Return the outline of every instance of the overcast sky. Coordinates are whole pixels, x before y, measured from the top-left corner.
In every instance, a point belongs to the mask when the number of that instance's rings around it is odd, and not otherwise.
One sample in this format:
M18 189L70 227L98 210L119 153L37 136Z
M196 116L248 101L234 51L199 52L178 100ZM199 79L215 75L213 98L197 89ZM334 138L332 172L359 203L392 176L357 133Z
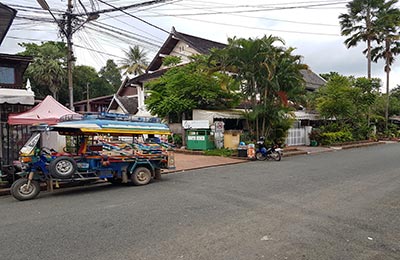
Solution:
M138 44L148 51L148 60L151 60L168 35L165 31L170 32L173 25L180 32L220 42L226 43L228 37L256 38L271 34L282 38L288 46L296 48L296 54L303 56L303 60L315 73L327 73L331 71L336 71L345 75L366 76L367 70L367 61L362 51L365 47L364 42L355 48L347 49L343 42L345 38L340 35L338 16L342 13L347 13L346 1L313 0L307 1L301 0L265 1L255 0L241 1L229 0L176 0L139 8L128 9L129 16L118 11L100 15L99 20L87 24L74 34L75 54L77 58L77 64L89 65L99 69L104 66L107 59L114 59L117 63L124 55L123 51L130 45ZM8 34L0 48L0 52L12 54L24 50L18 46L18 42L37 42L51 40L60 40L57 27L47 12L42 10L37 2L32 0L0 0L4 4L8 5L18 10L17 16ZM67 0L47 0L51 9L57 17L66 9ZM400 83L400 72L399 65L397 61L393 66L391 74L390 87L393 88ZM91 1L96 11L111 8L96 0L81 0L88 11L92 10ZM150 0L108 0L107 3L120 7L132 4L146 2ZM381 78L385 84L385 76L383 70L383 62L373 65L372 76ZM83 14L83 8L76 4L74 12ZM149 25L132 17L137 17L155 26ZM27 20L32 18L41 21Z

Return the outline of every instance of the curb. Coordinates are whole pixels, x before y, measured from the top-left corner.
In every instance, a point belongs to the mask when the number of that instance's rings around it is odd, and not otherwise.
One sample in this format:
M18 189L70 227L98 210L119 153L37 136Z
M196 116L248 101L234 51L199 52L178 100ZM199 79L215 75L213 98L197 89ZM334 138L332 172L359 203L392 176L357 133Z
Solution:
M1 189L0 192L0 196L10 195L10 190L7 188L3 189Z
M283 155L283 157L290 157L300 155L304 155L309 154L309 152L298 150L294 150L296 151L285 152L284 150Z
M222 164L214 165L201 166L188 169L173 170L167 171L169 172L164 172L164 174L177 173L182 172L195 170L207 168L218 167L228 165L240 164L241 163L251 162L251 160L245 159L243 159L243 160L235 162L231 162Z

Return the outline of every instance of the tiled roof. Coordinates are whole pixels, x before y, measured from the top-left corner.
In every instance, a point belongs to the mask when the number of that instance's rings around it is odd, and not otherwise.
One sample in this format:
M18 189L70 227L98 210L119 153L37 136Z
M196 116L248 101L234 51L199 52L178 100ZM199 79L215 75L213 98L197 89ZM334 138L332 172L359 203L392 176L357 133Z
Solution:
M148 67L147 71L156 71L161 67L162 63L162 56L170 55L173 50L179 41L183 41L200 54L208 54L212 48L222 48L226 47L226 44L221 43L202 38L178 32L172 27L172 31L167 39Z
M306 83L306 90L313 91L326 84L326 81L321 77L315 73L308 69L305 69L300 71Z
M116 96L114 98L118 100L115 104L118 103L123 106L123 110L124 110L129 114L136 114L138 111L138 98L136 97L117 96ZM112 108L115 109L117 108L113 106L114 105L112 103Z
M0 3L0 46L5 36L10 26L11 26L13 19L14 19L17 12L17 11L5 5Z
M221 43L202 38L182 33L175 31L174 35L179 39L186 42L187 43L193 48L197 50L200 54L207 54L209 53L211 49L215 48L220 49L224 48L228 45Z

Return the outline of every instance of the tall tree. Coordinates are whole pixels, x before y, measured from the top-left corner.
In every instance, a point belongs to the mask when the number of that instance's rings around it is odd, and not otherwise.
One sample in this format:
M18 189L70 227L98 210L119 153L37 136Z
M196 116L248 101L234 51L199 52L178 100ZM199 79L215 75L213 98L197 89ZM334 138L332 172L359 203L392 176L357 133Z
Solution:
M108 59L110 60L107 60L106 65L100 69L99 73L101 77L105 79L109 83L113 86L114 90L117 90L120 86L122 82L121 79L121 74L120 70L116 64L112 59Z
M277 44L282 44L283 40L277 37L271 36L264 36L263 38L255 39L228 39L228 45L225 49L219 50L214 50L211 57L216 61L214 63L219 65L220 69L226 70L235 73L235 77L242 85L242 91L251 104L251 112L249 112L249 122L254 122L253 128L257 136L263 135L270 136L277 125L284 121L287 108L287 103L288 99L295 99L298 93L304 91L304 84L300 69L307 67L300 63L300 57L292 54L293 48L276 47Z
M147 107L152 114L156 114L161 117L167 117L171 121L179 122L183 119L183 115L188 114L194 109L221 109L228 108L238 104L238 94L230 89L229 87L225 89L221 88L221 82L226 82L224 77L218 72L214 72L210 74L208 70L204 68L204 63L200 57L196 57L194 61L184 66L180 66L171 68L161 77L148 83L145 87L149 89L150 96L145 101Z
M340 75L334 75L329 80L325 86L318 89L316 93L316 107L322 118L326 119L326 123L335 119L335 123L329 125L334 126L339 126L338 130L348 129L356 139L363 139L368 138L371 132L371 129L368 123L370 112L369 108L374 106L378 97L379 97L380 79L372 78L374 79L348 77Z
M147 58L147 53L141 48L137 45L133 45L135 46L130 46L128 50L124 52L126 57L121 61L121 64L120 69L125 70L123 74L126 75L132 74L136 76L136 75L140 75L143 74L146 69L148 65Z
M50 42L45 42L40 45L33 43L25 43L19 44L26 49L19 54L33 56L34 60L32 64L28 68L25 74L25 77L31 79L32 88L38 98L42 98L51 93L54 98L58 100L58 95L60 90L64 85L66 81L66 59L67 49L65 43L49 41Z
M372 42L378 39L377 38L378 30L376 24L376 18L380 9L386 0L353 0L347 4L348 13L339 15L341 30L341 34L344 36L350 36L344 42L348 48L355 47L360 42L367 42L367 47L365 51L367 56L367 75L368 79L371 79L371 50Z
M94 67L83 65L79 65L74 68L73 74L74 88L74 100L77 101L85 100L87 97L92 98L108 95L115 93L114 87L104 78L99 76ZM69 101L68 98L69 96L67 88L62 88L59 94L59 100L65 103ZM87 94L87 90L89 91Z
M377 18L376 24L379 30L378 38L382 44L372 49L371 54L373 59L376 63L379 59L384 59L385 61L384 71L386 72L386 94L385 123L385 128L388 129L389 107L389 100L390 96L389 87L390 75L391 67L397 55L400 54L400 37L399 33L400 19L400 10L394 6L399 0L390 0L383 5L378 13Z

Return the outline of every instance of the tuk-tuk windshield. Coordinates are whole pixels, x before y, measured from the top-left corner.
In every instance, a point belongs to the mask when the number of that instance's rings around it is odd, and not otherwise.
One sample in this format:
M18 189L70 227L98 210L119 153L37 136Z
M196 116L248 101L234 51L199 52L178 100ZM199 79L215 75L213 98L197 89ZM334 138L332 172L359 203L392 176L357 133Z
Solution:
M33 150L37 144L40 138L40 133L34 133L20 150L20 154L24 155L28 155L32 153Z

